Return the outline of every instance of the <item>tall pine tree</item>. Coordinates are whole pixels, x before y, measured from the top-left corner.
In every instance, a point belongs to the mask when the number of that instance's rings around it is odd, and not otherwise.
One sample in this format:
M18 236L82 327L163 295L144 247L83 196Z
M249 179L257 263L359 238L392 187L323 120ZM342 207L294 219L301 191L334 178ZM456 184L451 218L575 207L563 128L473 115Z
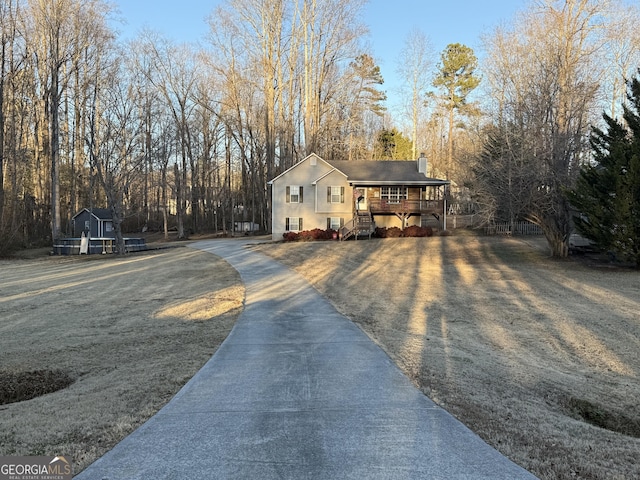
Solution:
M442 89L444 105L448 113L448 139L447 164L445 170L446 179L449 179L449 174L453 167L453 149L454 141L453 137L455 121L454 120L455 112L469 112L474 110L468 102L468 96L480 84L481 78L475 75L475 71L478 65L478 60L472 49L459 43L448 45L441 55L441 62L438 67L438 72L433 81L433 86Z
M640 268L640 81L637 77L629 82L627 96L629 104L624 106L623 122L617 121L606 114L602 114L607 126L606 131L594 128L591 139L595 163L584 167L581 171L575 189L569 193L569 201L581 213L574 218L577 231L603 249L612 251L634 262Z

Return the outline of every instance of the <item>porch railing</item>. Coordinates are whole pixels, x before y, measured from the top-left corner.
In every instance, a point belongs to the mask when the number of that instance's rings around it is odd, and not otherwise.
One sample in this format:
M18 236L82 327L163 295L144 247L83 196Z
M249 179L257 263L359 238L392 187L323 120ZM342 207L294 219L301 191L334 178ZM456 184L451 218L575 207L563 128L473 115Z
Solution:
M345 223L338 231L340 241L341 240L346 240L355 233L356 229L356 218L354 218Z
M381 199L368 199L369 209L372 213L418 213L422 214L429 213L439 213L443 211L444 204L443 200L410 200L404 199L396 201Z
M353 236L357 239L358 235L367 235L370 239L375 229L375 223L374 223L370 213L363 213L359 213L341 227L338 232L339 238L341 240L345 240Z

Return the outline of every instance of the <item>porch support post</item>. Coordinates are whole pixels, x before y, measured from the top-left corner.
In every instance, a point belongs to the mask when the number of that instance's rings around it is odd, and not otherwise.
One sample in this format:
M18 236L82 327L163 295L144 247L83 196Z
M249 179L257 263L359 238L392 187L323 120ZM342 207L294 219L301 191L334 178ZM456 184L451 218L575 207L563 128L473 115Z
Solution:
M443 230L446 231L447 229L447 187L446 184L444 190L443 207L444 205L443 214Z

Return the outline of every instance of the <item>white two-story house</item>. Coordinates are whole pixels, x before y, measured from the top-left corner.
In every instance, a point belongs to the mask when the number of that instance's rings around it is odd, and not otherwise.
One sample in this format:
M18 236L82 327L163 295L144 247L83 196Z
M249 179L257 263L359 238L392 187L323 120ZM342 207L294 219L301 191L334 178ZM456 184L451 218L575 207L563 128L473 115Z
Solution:
M279 241L286 232L319 229L333 229L340 233L342 239L353 235L370 234L375 226L404 228L410 225L428 225L446 229L446 189L448 181L427 177L427 159L422 157L416 161L327 161L315 154L311 154L269 182L272 188L272 238Z

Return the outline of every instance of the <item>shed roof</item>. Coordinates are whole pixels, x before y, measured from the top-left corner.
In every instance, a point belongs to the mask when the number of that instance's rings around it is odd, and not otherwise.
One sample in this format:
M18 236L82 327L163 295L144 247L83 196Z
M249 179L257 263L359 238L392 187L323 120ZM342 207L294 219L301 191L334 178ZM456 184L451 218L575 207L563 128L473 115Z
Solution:
M73 220L83 212L88 212L98 219L101 220L112 220L112 214L110 209L106 208L94 208L90 209L84 208L74 215Z

